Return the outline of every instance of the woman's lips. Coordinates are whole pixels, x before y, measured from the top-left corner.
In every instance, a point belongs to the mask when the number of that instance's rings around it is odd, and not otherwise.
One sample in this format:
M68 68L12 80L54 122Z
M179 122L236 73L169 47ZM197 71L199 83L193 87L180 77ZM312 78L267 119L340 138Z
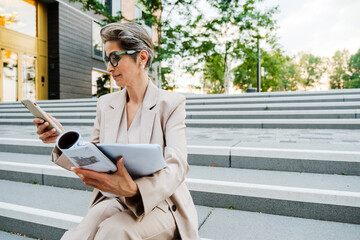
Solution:
M112 75L114 79L119 77L121 75L119 74L117 75Z

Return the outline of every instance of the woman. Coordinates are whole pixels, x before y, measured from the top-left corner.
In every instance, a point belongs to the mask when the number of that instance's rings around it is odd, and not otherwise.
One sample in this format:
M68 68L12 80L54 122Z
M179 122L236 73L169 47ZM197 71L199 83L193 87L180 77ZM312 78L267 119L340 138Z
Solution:
M62 167L73 170L85 184L94 188L90 207L87 214L79 226L65 233L62 239L80 240L85 239L107 240L118 239L199 239L197 228L197 213L189 191L184 183L185 177L189 169L187 161L187 151L185 135L185 98L181 95L160 90L149 80L148 72L153 56L153 45L151 39L145 30L141 26L134 23L113 23L101 28L101 36L105 47L107 71L111 73L118 86L125 87L122 91L108 94L99 98L97 105L97 113L92 134L92 142L99 143L128 143L159 144L163 147L163 151L167 166L163 169L150 176L143 177L135 180L131 178L124 166L123 160L119 159L117 163L117 171L113 174L99 173L88 170L73 167L70 161L56 147L52 153L52 160ZM46 131L48 124L37 117L33 122L37 125L39 137L43 142L55 142L56 138L52 130ZM98 190L114 194L119 197L105 197ZM61 123L55 122L61 127Z

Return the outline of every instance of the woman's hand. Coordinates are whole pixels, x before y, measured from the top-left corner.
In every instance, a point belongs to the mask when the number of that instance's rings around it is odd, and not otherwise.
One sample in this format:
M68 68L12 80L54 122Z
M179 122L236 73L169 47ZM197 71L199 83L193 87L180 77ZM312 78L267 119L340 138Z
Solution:
M45 129L49 126L49 123L40 118L35 118L33 121L37 128L37 132L35 132L39 135L39 139L40 139L45 143L55 143L58 135L55 134L56 130L57 129L53 128L50 130ZM47 112L47 114L57 125L60 129L64 131L64 129L60 123L53 117L49 114Z
M89 170L78 168L72 168L72 171L79 176L79 177L86 185L100 190L106 192L121 196L128 197L132 197L139 194L139 191L137 185L133 180L124 166L124 162L121 156L117 161L117 171L112 174L102 173L97 172Z

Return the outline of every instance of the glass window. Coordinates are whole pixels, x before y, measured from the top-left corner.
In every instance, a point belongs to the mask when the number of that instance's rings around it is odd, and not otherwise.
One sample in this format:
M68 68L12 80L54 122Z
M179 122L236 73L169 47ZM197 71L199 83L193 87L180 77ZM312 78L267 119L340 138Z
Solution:
M100 32L101 28L100 25L95 22L93 22L92 34L92 38L93 54L94 57L98 57L102 59L103 57L103 46L102 41L100 36Z
M0 0L0 26L25 34L36 37L36 0Z
M95 97L99 97L110 92L110 74L105 73L95 70L93 70L92 73L92 96Z
M22 98L30 98L35 99L35 78L36 74L35 67L35 61L36 61L34 56L23 55L23 63L22 70L23 74L22 89Z
M6 50L2 50L3 64L3 101L6 102L12 101L16 101L18 100L18 96L17 92L18 88L18 76L17 72L18 66L18 57L17 53L10 51Z
M114 16L118 15L118 12L122 10L121 9L122 1L120 0L113 0L112 3L112 15Z

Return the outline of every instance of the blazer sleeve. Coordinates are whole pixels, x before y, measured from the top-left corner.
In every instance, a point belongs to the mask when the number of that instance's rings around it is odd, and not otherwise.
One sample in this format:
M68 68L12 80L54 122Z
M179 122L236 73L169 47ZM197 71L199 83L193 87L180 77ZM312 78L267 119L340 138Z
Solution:
M189 170L189 166L187 162L187 151L185 131L185 97L181 96L174 108L168 115L164 130L163 128L165 143L164 156L167 166L151 176L147 177L143 177L136 180L135 181L139 189L140 195L130 198L125 198L126 205L140 220L149 213L161 202L173 195L175 191L184 181Z
M60 150L55 146L51 154L51 158L52 162L53 162L61 167L65 168L65 169L69 170L74 166L72 162L64 155L66 154L62 154L62 151ZM95 143L99 143L100 124L101 114L100 110L99 109L99 104L100 98L97 103L96 119L95 120L93 129L91 137L91 141Z

